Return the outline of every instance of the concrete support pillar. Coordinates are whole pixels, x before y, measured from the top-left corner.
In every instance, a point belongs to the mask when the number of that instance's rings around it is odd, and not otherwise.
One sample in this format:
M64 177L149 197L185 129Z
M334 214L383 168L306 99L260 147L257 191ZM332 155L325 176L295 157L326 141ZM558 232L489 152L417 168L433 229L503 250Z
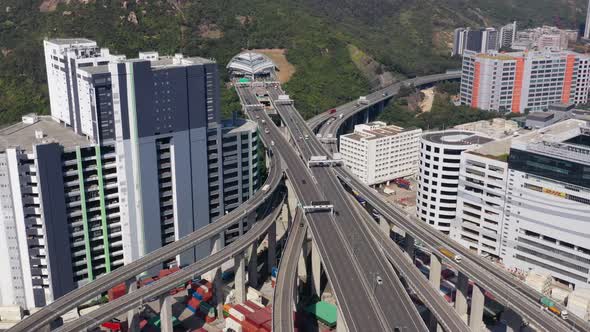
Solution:
M276 227L276 222L269 227L267 234L268 238L268 253L267 257L268 261L268 273L272 273L272 268L277 266L276 253L276 238L277 234Z
M250 247L248 255L249 255L248 264L248 282L249 286L254 287L258 287L258 256L257 249L258 245L256 240Z
M138 332L140 331L139 322L139 315L138 308L136 307L127 312L128 331L131 332ZM130 293L137 290L137 285L134 279L129 280L125 283L128 284L128 292Z
M428 313L427 323L427 327L429 331L430 332L437 332L441 331L442 332L442 329L440 325L439 325L435 315L431 312Z
M321 297L321 261L319 251L316 244L312 242L311 264L312 270L313 289L318 296Z
M381 230L388 238L390 237L391 229L389 223L384 217L380 216L379 219L379 225Z
M310 249L311 241L306 239L303 244L301 252L299 258L297 272L297 276L303 280L310 280L308 279L307 270L308 272L307 265L307 257L308 257L310 253Z
M161 332L173 332L173 326L172 319L173 315L172 310L172 305L173 297L167 293L160 298L160 320L161 324L160 328Z
M467 301L468 285L468 277L463 273L459 271L457 279L456 290L455 309L458 315L462 318L465 323L467 323L467 313L468 305Z
M224 293L224 285L223 281L221 277L222 271L221 269L217 269L214 278L212 279L214 291L215 300L217 304L217 311L221 313L222 311L223 313Z
M484 295L482 289L478 286L474 284L473 287L471 299L471 306L469 324L470 329L474 332L478 332L482 330L484 305Z
M437 291L441 290L440 289L441 271L441 263L440 258L433 254L431 254L429 280L431 284L435 289Z
M404 248L405 252L408 253L412 259L414 254L415 248L415 241L414 237L407 233L406 233L405 237Z
M234 265L235 273L234 286L235 290L234 291L235 295L236 303L241 303L246 300L245 279L245 262L244 253L240 253L234 257L235 261Z
M211 241L211 249L210 253L213 254L223 249L225 242L225 234L226 233L222 232L217 236L212 238ZM218 268L208 271L208 272L202 276L204 278L212 282L218 272L219 268Z

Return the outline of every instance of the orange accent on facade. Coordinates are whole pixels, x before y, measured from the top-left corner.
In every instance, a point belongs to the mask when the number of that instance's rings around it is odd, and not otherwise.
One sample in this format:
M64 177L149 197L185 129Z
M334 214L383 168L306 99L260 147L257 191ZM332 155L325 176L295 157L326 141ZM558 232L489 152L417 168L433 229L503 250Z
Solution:
M471 103L471 107L476 108L478 107L478 100L480 84L481 63L477 62L475 62L473 87L472 90Z
M524 58L516 58L516 65L515 78L512 99L512 113L520 113L520 106L522 94L522 90L524 74Z
M576 56L572 54L568 54L566 61L566 68L564 76L564 82L562 92L561 101L564 103L568 103L570 99L571 90L572 86L572 78L574 70L574 66L576 58Z

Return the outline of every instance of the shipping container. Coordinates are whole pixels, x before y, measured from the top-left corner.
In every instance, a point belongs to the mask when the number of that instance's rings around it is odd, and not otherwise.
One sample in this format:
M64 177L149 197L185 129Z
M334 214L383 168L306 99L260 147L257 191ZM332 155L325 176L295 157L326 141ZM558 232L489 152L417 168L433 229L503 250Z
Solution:
M272 319L271 315L267 312L261 309L253 313L246 315L246 320L255 325L258 327L260 327L265 323L271 320Z
M110 289L109 288L108 295L109 301L112 301L120 297L125 295L127 291L125 283L122 283L117 285Z

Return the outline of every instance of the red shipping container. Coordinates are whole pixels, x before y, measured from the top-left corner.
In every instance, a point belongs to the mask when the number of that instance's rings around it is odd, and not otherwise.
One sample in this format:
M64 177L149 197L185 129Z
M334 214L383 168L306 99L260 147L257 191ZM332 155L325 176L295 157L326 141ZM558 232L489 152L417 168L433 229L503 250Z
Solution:
M187 306L189 306L194 309L198 310L200 305L201 300L200 302L197 298L191 297L192 298L188 301Z
M263 308L264 307L252 301L248 300L244 302L244 306L245 305L254 310L256 310L255 311Z
M211 300L213 296L213 293L209 292L210 293L206 293L201 297L203 297L202 301L205 302L207 302Z
M241 322L241 323L243 330L243 332L256 332L258 331L258 327L255 325L246 320L245 320Z
M126 294L126 287L125 283L122 283L115 286L108 291L108 297L110 301L112 301Z
M267 330L270 331L272 331L272 320L268 320L270 321L264 323L262 327Z
M246 316L246 320L255 325L258 327L260 327L265 323L271 320L272 319L271 315L267 312L263 310L259 310L255 312L247 315Z
M205 319L206 323L213 323L216 319L216 317L214 316L206 316Z
M212 282L209 281L205 279L201 279L199 282L199 284L204 286L208 288L208 289L212 289L213 287L213 286Z
M272 307L270 306L266 306L268 307L265 307L262 309L272 315Z

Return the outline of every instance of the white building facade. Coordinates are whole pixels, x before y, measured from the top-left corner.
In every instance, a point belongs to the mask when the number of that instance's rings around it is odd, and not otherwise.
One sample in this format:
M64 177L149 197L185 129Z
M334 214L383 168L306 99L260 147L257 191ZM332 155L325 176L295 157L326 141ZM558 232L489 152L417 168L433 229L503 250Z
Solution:
M419 182L416 203L416 214L419 219L446 234L450 233L452 224L457 216L457 199L459 186L461 155L463 151L476 148L481 144L491 141L491 139L469 131L453 130L430 132L423 135L420 142Z
M354 133L340 136L340 152L346 166L360 179L366 184L373 185L391 181L395 179L417 174L419 157L419 143L422 130L415 128L405 129L395 126L388 126L383 122L376 121L366 124L356 125Z
M52 117L57 121L61 122L73 128L76 133L88 136L88 115L80 112L79 84L78 69L102 65L106 65L113 60L125 57L111 55L109 49L100 49L95 41L82 38L74 38L72 39L50 39L44 41L44 48L51 112Z
M491 255L499 258L504 214L504 207L508 166L502 155L482 155L481 149L485 149L487 144L493 145L498 142L490 142L475 150L462 153L458 195L457 200L457 216L453 223L450 235L453 239L481 255Z
M502 241L501 258L506 266L519 269L523 271L534 270L550 274L555 278L576 288L590 288L590 215L590 128L584 121L568 120L540 130L538 135L531 138L514 140L508 162L509 167Z

